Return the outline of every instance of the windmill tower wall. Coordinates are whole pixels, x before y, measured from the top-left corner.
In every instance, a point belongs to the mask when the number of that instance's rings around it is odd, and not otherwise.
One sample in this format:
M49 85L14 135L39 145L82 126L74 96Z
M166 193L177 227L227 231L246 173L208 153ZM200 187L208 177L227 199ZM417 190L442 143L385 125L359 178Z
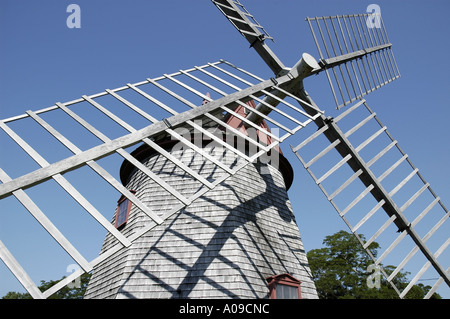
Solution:
M292 169L286 159L280 154L279 167L261 163L250 164L158 226L139 238L128 248L112 256L94 270L84 298L268 298L269 292L267 277L287 273L301 281L301 298L318 298L292 208L287 194L286 183L291 184ZM140 171L123 164L122 169L123 181L127 188L136 192L138 198L160 215L179 203L172 195L162 189ZM133 154L174 188L183 193L194 193L200 188L201 184L165 158L147 147L140 147ZM218 167L191 151L169 142L163 147L203 176L213 179L222 173ZM135 207L132 207L126 225L121 231L127 236L152 221ZM208 144L209 153L222 156L231 164L237 159L230 152ZM107 236L103 245L104 250L115 244L115 238Z

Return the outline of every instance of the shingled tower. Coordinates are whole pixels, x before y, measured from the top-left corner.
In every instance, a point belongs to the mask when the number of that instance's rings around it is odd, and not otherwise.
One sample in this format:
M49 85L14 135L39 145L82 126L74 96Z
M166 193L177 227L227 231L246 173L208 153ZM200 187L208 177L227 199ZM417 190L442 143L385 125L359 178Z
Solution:
M113 255L95 268L84 298L273 298L278 291L278 298L317 298L316 292L295 218L287 193L293 179L293 170L279 148L274 148L267 158L246 167L209 192L138 239L129 247ZM161 216L178 203L175 199L125 160L121 168L122 183L150 208ZM166 182L180 192L197 192L202 185L150 147L143 145L131 154L154 172ZM217 173L217 166L207 163L203 157L164 136L158 141L159 145L203 176L212 179ZM135 207L122 198L119 203L113 222L127 238L152 221ZM230 164L237 159L234 155L194 131L183 132L211 155L225 158ZM248 154L254 152L248 144L230 137L225 130L202 119L202 125L229 143L242 143ZM244 127L239 119L234 116L224 115L223 121L247 134L257 133ZM115 246L117 239L108 235L104 241L103 250ZM271 137L259 134L259 141L269 144ZM239 107L234 111L245 117L244 107ZM255 107L255 103L250 101L246 104ZM267 128L267 124L263 121L260 125ZM282 292L280 287L284 287L286 291ZM122 210L125 217L120 216ZM126 211L129 207L128 217Z

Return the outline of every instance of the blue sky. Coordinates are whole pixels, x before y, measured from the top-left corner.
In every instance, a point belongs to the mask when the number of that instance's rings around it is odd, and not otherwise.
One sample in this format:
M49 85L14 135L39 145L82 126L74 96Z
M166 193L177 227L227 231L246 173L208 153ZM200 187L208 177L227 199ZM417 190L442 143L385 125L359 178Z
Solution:
M272 77L270 70L210 1L187 1L179 0L157 1L47 1L22 1L0 0L0 118L3 119L50 106L59 101L63 102L116 87L214 61L225 59L264 78ZM379 5L402 77L368 96L367 101L437 193L445 203L450 203L450 169L448 165L450 156L448 121L450 117L450 60L445 57L450 50L448 18L450 4L447 0L419 1L338 1L249 0L241 1L274 38L276 43L267 42L272 49L287 66L295 65L304 51L318 57L305 17L366 12L367 5L374 3ZM346 227L298 162L293 162L296 181L289 192L306 250L320 247L325 236ZM23 246L32 240L30 233L12 235L10 227L3 220L0 226L0 239L5 242L16 256L31 268L35 260L47 255L27 253ZM334 111L332 98L324 76L306 80L305 86L317 103L331 115ZM0 263L0 296L11 290L23 290L4 266ZM66 274L65 268L51 273L44 264L39 263L31 271L34 281L56 279ZM81 29L69 29L66 25L67 5L77 3L81 9ZM8 158L8 145L0 145L0 163L13 166ZM97 246L89 251L89 245L85 243L87 252L94 257L98 252ZM11 214L4 208L0 205L0 215ZM60 265L68 265L67 260L60 260ZM282 149L287 153L287 143ZM8 174L16 174L5 169Z

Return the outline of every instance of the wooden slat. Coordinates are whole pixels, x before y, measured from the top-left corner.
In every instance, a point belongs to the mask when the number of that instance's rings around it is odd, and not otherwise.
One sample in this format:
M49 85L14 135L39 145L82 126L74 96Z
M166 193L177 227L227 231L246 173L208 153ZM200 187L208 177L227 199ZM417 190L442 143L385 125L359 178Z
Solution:
M339 109L355 100L364 96L399 77L392 51L392 45L385 36L381 36L377 28L367 28L363 20L368 17L363 15L345 15L341 16L334 16L307 18L308 23L321 59L321 69L315 72L318 73L325 70L332 93L338 109ZM342 101L338 101L335 88L336 84ZM359 71L359 76L355 68L355 62ZM361 78L363 86L361 86L359 78ZM334 82L331 78L332 73L334 77ZM311 21L315 21L314 28ZM319 34L316 37L316 28ZM334 24L337 20L338 27ZM353 71L350 71L349 63ZM318 39L322 40L320 45ZM325 53L321 52L324 48Z
M277 100L281 103L287 106L297 112L305 116L311 120L314 120L325 113L316 106L283 89L278 86L274 86L271 91L278 91L295 100L304 107L306 106L314 115L311 115L288 102L283 99L280 99L277 95L267 91L263 89L261 92Z
M439 201L440 203L440 197L436 197L433 201L433 202L428 205L414 220L412 223L412 226L414 226L427 214Z
M84 99L108 117L121 126L126 130L130 132L132 132L136 131L131 125L124 121L107 109L92 99L85 95L82 96L83 100Z
M349 161L352 156L349 154L342 159L329 170L319 178L316 181L317 184L321 183L326 179L338 169L343 165Z
M416 167L407 177L405 177L390 193L389 191L389 196L393 196L408 182L411 178L417 174L418 170Z
M90 161L85 164L91 167L94 171L118 191L127 198L143 212L149 217L156 223L159 224L163 223L163 220L154 212L143 203L132 193L118 181L109 173L99 165L93 161Z
M145 205L133 194L127 189L110 174L94 161L90 160L84 163L91 168L113 187L126 197L134 204L140 209L148 216L158 224L162 223L164 221L152 211ZM98 138L105 142L111 143L110 139L95 128L82 118L62 104L57 102L57 105L71 117ZM66 141L66 145L74 153L78 152L78 148L74 145Z
M234 1L223 0L221 1L213 1L217 7L231 23L247 40L265 62L272 70L276 74L277 74L286 67L284 65L279 59L264 42L264 38L273 39L256 21L253 16L249 15L248 13L240 3L238 7ZM234 17L246 22L245 24L241 23L237 23L229 17ZM252 21L248 18L252 17Z
M381 263L393 249L406 237L407 233L407 231L405 230L401 232L401 233L389 246L378 258L377 260L377 264Z
M425 299L429 299L436 291L439 287L444 281L444 280L441 276L435 283L430 290L429 290L424 298ZM450 266L446 271L447 274L450 274Z
M356 172L349 178L337 189L328 197L328 200L332 200L350 184L360 176L363 172L360 168L357 172Z
M365 103L365 100L363 99L353 105L336 117L334 118L334 122L336 123L338 122L355 110L364 103Z
M326 125L322 127L317 131L307 138L302 141L302 142L292 149L293 152L297 152L298 151L313 140L319 136L321 136L323 132L329 128L329 127L330 126Z
M310 161L306 163L306 167L309 167L322 157L328 153L330 151L335 148L335 146L339 144L342 141L338 140L336 140L328 146L311 159Z
M404 154L406 155L403 156L396 162L390 167L382 174L377 178L380 183L384 178L385 178L396 168L404 161L407 159L408 155Z
M224 60L221 60L216 62L207 64L199 67L200 68L205 68L214 65L226 64L233 67L233 68L256 78L258 78L249 72L235 66L229 62ZM59 106L55 104L55 105L41 109L35 111L36 114L39 114L52 111L59 108ZM18 116L11 117L3 120L4 123L19 120L27 117L26 113ZM70 106L85 101L82 97L77 99L73 100L63 103L67 106ZM97 93L88 96L92 99L104 96L108 94L107 90ZM110 90L114 92L118 92L129 89L127 85ZM139 86L144 85L148 83L148 81L141 81L132 84L135 86ZM180 75L182 72L175 72L170 74L173 76ZM158 81L163 79L165 77L157 77L152 80ZM192 72L196 69L192 68L184 71ZM263 81L263 79L260 80Z
M156 143L147 138L142 140L144 141L143 142L150 146L152 148L160 154L176 165L197 180L210 189L214 188L213 187L212 183L211 183L202 176L193 170L188 166L179 160L168 152L163 148L161 147Z
M341 211L340 215L343 216L351 209L368 194L374 187L373 185L369 185L366 189L357 196L345 209Z
M371 114L360 122L345 133L345 137L348 137L355 132L365 124L371 119L375 117L376 115L375 113L371 113Z
M377 137L382 133L386 131L387 127L385 126L379 130L372 135L367 139L360 144L355 150L358 152L359 152L364 148Z
M421 187L405 204L400 207L400 211L402 211L402 212L414 202L429 186L429 183L427 183Z
M412 280L410 281L408 285L402 292L399 298L403 298L422 276L431 265L431 261L427 261L425 264ZM445 250L450 243L450 238L448 239L447 239L445 243L440 247L439 248L434 255L434 259L435 258L439 257L441 253Z
M188 205L192 202L176 190L156 174L153 172L145 165L123 149L118 149L116 152L129 162L146 175L161 187L186 205Z
M127 106L140 115L148 120L153 123L157 122L159 121L155 118L149 115L148 113L143 111L143 110L136 106L132 103L116 93L111 90L107 89L106 92L107 92L112 96Z
M381 200L355 225L352 229L353 232L356 232L368 219L384 205L385 201L383 200Z
M397 141L392 141L392 142L376 155L370 160L367 162L367 166L370 167L372 165L384 155L398 143Z
M44 299L45 297L29 276L6 247L0 239L0 259L4 262L7 267L19 281L22 285L34 299Z
M54 239L84 270L88 272L92 270L92 268L89 263L78 251L65 237L59 230L48 218L31 199L23 190L20 189L13 192L13 194L17 199L31 214L41 225ZM4 171L0 169L0 178L3 183L12 180Z
M377 231L366 243L363 247L365 248L363 249L367 249L368 246L374 241L375 241L378 236L396 219L396 215L392 215Z

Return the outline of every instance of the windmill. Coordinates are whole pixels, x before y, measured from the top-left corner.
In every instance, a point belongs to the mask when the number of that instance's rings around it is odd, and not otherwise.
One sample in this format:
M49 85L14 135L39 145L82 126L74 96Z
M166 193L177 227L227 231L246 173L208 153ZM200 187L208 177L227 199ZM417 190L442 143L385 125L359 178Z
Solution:
M47 297L85 272L100 264L161 224L236 174L288 138L297 136L315 123L320 129L291 148L354 233L384 211L388 221L369 241L377 239L384 229L394 225L401 232L386 252L373 261L378 264L406 237L412 238L415 245L401 266L419 250L427 257L426 268L432 266L440 276L432 291L444 280L448 284L448 275L437 260L448 241L434 254L423 244L433 233L421 238L414 232L416 225L437 206L445 211L434 230L441 229L449 214L437 196L410 225L403 214L404 207L398 208L391 196L416 176L423 179L393 138L372 161L363 161L361 151L367 149L376 138L388 132L383 126L356 148L349 140L353 132L367 127L371 120L381 123L362 97L400 76L384 29L362 29L366 15L324 17L308 19L321 59L318 64L312 56L305 54L293 68L286 68L264 41L271 38L248 11L237 1L213 1L263 59L274 73L274 78L264 80L226 61L221 61L132 84L65 103L58 103L52 107L1 121L0 128L42 167L13 180L2 170L1 198L16 197L82 268L46 292L40 292L7 248L1 243L1 258L34 297ZM109 232L110 239L101 255L90 262L83 257L24 191L49 180L57 183ZM106 219L65 177L68 172L75 171L82 167L89 167L126 198L143 214L147 221L139 231L125 236ZM174 198L174 204L162 214L158 214L96 162L114 153L118 154ZM196 192L186 195L143 165L128 149L138 144L149 147L191 176L192 180L200 186ZM21 120L32 120L59 141L74 155L50 164L6 124ZM327 118L307 94L302 85L303 78L326 71L338 109L352 102L356 103L335 119ZM375 177L371 170L374 163L391 149L397 149L413 171L388 194L381 183L389 173L403 162L390 167L385 176ZM99 139L100 143L86 150L82 149L59 132L39 114L60 111ZM204 157L212 163L210 169L222 170L217 176L208 171L205 177L161 147L159 142L168 136ZM71 109L81 104L89 105L124 129L126 134L111 139ZM187 125L192 129L203 134L233 156L223 158L232 162L223 162L203 151L201 146L183 136L176 128ZM99 102L102 98L115 99L152 124L136 129L109 109ZM228 144L203 124L209 121L226 128L233 135L256 147L254 152L247 152ZM361 220L352 225L350 210L370 193L377 203L363 215ZM337 198L352 182L359 180L365 185L363 191L350 198L350 204L340 208ZM271 138L269 143L261 143L261 138L251 138L225 120L229 115L242 121L246 130L251 128ZM329 153L336 150L342 158L317 178L312 169ZM135 93L157 105L163 112L148 113L124 96L130 92ZM179 109L147 93L142 87L150 84L184 104ZM325 188L327 182L337 174L338 170L349 165L355 173L340 183L341 187L331 191ZM331 144L305 161L302 151L323 136ZM370 115L343 134L340 125L361 109ZM202 104L186 99L164 82L176 83L207 102ZM285 132L280 137L259 125L263 119ZM409 207L423 192L431 192L429 185L424 181L424 186L407 203ZM224 97L214 99L194 87L194 83ZM386 275L393 286L395 273ZM284 120L278 121L271 117L276 113ZM220 87L212 85L212 80L221 82ZM301 109L284 99L300 104ZM320 48L320 38L327 47ZM236 112L238 107L244 110L244 114ZM231 79L243 85L244 89L235 84ZM257 103L253 109L250 100ZM207 76L209 80L202 80L201 76ZM407 294L408 287L400 295ZM414 277L412 284L419 278Z

